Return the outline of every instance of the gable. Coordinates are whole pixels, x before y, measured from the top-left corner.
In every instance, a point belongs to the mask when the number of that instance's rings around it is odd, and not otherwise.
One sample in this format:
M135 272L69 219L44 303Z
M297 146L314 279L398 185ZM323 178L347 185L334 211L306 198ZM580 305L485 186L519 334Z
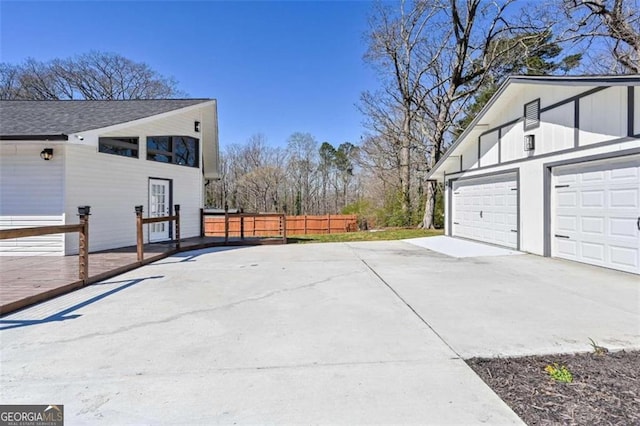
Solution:
M640 77L626 77L620 81L602 81L603 85L597 85L599 81L572 79L573 84L559 85L554 77L544 85L537 78L533 82L516 80L510 83L509 79L435 166L429 175L430 179L443 179L444 175L518 161L543 155L564 152L594 144L607 143L640 134L640 108L633 108L640 91L634 88L640 84ZM534 148L529 151L525 146L525 138L533 142Z

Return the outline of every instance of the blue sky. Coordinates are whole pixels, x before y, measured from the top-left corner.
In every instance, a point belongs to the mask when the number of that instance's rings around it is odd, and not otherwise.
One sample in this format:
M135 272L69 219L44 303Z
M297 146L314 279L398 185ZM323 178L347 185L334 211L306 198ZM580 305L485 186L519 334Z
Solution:
M335 145L347 141L358 143L363 132L362 117L355 106L362 91L376 89L375 73L361 60L366 48L364 37L372 4L367 1L298 1L224 2L218 1L180 2L158 1L101 1L39 2L2 0L0 4L0 61L17 64L30 56L39 60L67 57L93 50L115 52L136 61L145 62L162 74L173 76L189 97L205 97L218 99L219 126L221 146L245 142L252 134L263 133L271 145L283 145L293 132L310 132L319 142L328 141Z

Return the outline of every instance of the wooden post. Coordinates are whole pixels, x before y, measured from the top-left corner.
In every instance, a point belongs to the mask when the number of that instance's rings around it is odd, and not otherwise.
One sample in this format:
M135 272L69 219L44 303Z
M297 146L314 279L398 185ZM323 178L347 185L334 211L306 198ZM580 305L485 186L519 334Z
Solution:
M240 236L241 240L244 240L244 214L242 213L240 213Z
M286 219L286 215L282 215L281 218L282 230L282 234L283 244L286 244L287 242L287 234Z
M89 248L89 224L90 206L78 206L78 213L82 227L81 231L79 233L79 279L86 285L89 275L89 256L88 252Z
M200 208L200 236L202 239L205 235L205 223L204 208Z
M225 218L224 236L224 240L225 244L228 243L229 229L229 219L228 208L228 204L224 204Z
M304 235L308 234L307 233L307 216L305 213L304 218Z
M329 213L327 216L327 233L330 234L331 232L331 216Z
M144 239L143 234L143 221L142 223L143 215L143 205L139 205L135 206L136 220L136 228L137 236L136 240L137 244L137 258L138 262L142 262L144 257L143 244Z
M253 219L253 223L252 236L256 237L256 218L255 213L252 217Z
M180 206L181 205L178 204L174 205L175 217L175 223L176 245L176 250L180 250L181 245L180 240L181 240L180 233Z

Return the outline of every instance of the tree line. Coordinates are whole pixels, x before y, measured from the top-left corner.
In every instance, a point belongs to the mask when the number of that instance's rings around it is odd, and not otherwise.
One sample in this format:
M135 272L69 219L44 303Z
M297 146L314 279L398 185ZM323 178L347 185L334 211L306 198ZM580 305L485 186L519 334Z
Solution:
M362 197L362 186L359 175L356 171L359 152L358 148L350 142L345 142L335 146L328 142L319 143L310 133L295 132L289 137L285 147L274 146L267 143L266 135L254 134L245 144L232 144L223 149L220 156L220 180L208 183L206 193L208 206L218 208L236 208L254 212L281 212L292 215L337 213L343 211Z

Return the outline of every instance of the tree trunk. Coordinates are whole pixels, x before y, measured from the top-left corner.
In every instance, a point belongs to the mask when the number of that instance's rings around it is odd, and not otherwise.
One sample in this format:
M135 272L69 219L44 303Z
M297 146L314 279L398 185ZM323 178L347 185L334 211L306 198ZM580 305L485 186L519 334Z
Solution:
M400 171L401 193L401 209L402 209L404 225L410 225L411 219L411 205L410 182L411 175L410 164L411 127L410 119L407 112L407 114L404 119L403 126L403 133L401 142L400 159Z
M426 184L426 194L425 211L423 220L422 227L426 229L435 229L434 217L435 219L436 195L436 187L437 183L434 181L428 181Z

